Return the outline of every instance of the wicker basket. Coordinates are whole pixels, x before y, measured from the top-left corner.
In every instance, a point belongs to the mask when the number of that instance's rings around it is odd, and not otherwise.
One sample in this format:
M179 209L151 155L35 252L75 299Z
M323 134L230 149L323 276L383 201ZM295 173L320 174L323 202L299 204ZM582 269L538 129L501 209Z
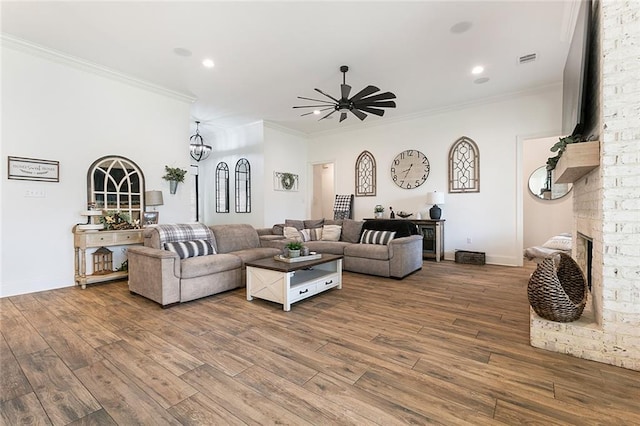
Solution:
M537 267L529 281L527 293L530 305L539 316L546 319L559 322L569 322L577 320L581 316L587 300L587 287L585 277L578 265L569 255L562 253L555 253L545 258Z

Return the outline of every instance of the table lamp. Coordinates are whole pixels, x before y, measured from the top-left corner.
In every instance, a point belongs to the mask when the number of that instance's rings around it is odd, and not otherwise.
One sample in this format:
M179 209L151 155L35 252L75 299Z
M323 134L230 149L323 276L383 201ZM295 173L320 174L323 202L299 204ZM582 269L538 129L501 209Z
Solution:
M444 193L435 191L427 193L427 204L433 205L429 211L430 217L433 220L440 220L441 216L441 209L437 204L444 204Z

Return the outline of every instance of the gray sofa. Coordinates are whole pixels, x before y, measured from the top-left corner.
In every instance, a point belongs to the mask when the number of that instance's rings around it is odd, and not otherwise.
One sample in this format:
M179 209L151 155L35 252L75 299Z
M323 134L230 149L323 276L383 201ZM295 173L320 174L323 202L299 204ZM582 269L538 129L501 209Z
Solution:
M144 229L144 246L133 246L128 249L129 282L130 291L150 299L165 307L245 286L245 262L280 254L281 249L261 247L259 237L256 231L251 225L241 224L207 226L197 223L191 224L158 225ZM217 254L197 255L209 250L211 246ZM168 249L178 250L178 254Z
M317 220L288 220L283 224L278 224L270 228L261 228L257 230L261 240L261 245L265 247L271 247L283 250L286 244L294 240L290 235L285 236L285 228L294 228L298 231L321 228L326 225L337 225L341 227L340 239L336 241L327 241L319 240L304 241L304 245L314 252L343 255L343 269L348 271L367 274L401 279L414 272L421 269L423 264L422 251L423 239L421 235L411 235L398 237L391 240L386 244L365 244L360 242L362 234L367 228L386 228L390 231L402 229L404 231L416 226L407 221L399 220L375 221L358 221L349 219L335 220L315 219ZM398 235L406 235L404 234L398 231Z

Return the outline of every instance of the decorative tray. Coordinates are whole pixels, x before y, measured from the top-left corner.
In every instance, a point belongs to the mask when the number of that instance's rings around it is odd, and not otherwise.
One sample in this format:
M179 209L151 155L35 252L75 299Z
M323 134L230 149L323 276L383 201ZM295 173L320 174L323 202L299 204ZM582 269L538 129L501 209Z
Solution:
M293 258L289 258L282 255L278 255L274 256L275 260L288 263L292 263L319 259L323 256L320 254L314 254L312 255L295 257Z

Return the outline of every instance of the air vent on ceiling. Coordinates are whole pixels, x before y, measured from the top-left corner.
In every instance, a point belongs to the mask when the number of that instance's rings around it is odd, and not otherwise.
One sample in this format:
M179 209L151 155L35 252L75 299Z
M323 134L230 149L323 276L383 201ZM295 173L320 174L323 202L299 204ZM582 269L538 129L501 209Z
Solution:
M518 63L521 64L525 64L533 62L537 59L537 54L535 53L531 53L519 57L518 59Z

